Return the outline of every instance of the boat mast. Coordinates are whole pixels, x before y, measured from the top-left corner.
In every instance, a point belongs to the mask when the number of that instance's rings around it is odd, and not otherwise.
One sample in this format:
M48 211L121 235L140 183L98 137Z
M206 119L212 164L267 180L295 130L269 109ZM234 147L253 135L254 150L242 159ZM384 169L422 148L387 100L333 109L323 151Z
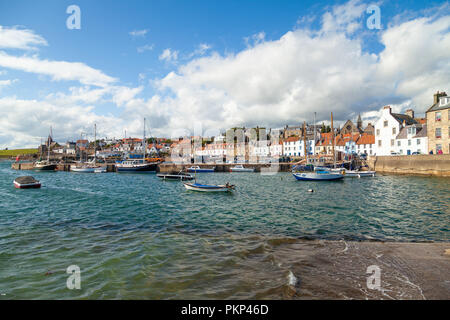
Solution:
M316 154L315 150L316 136L316 112L314 112L314 140L313 144L314 142L313 149L314 150L313 153L315 155ZM315 163L316 159L314 156L314 163Z
M144 127L143 138L144 142L143 140L144 151L143 155L144 155L143 159L143 163L145 163L146 151L146 146L145 131L145 120L146 120L144 117Z
M305 120L303 126L303 130L304 146L305 161L305 165L307 165L307 150L306 141L307 143L306 134L306 124Z
M49 164L50 160L49 162L50 156L50 141L52 130L51 126L50 129L50 135L47 142L48 148L48 156L47 161Z
M94 124L94 167L96 163L96 124Z
M333 168L337 167L336 166L336 162L335 149L335 138L333 122L333 114L331 111L331 130L333 139L332 140L332 144L333 160Z

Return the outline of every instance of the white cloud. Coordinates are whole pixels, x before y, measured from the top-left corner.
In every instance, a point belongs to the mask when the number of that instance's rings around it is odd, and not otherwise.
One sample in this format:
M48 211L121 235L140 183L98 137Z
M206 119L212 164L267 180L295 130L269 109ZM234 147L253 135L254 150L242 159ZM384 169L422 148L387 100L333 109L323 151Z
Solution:
M146 45L138 47L137 50L138 53L142 53L146 51L150 51L153 50L154 46L153 44L149 45Z
M58 106L45 101L33 100L25 100L13 97L0 98L0 144L1 148L37 147L42 137L48 136L49 127L52 126L54 135L58 141L63 142L67 139L75 139L79 136L80 132L86 132L93 136L93 124L97 122L98 130L98 134L102 136L121 136L124 125L123 121L119 118L111 116L103 116L95 114L92 106L81 106L74 104L67 104L63 107ZM6 142L3 137L9 137ZM14 109L14 113L9 111Z
M9 80L0 80L0 87L3 86L10 86L10 85L19 81L18 79L11 80L7 79Z
M7 54L7 53L0 51L0 66L32 73L50 76L54 81L63 80L73 80L88 85L105 86L116 81L116 79L105 74L101 71L88 66L84 63L76 62L56 61L42 60L35 56L21 56L19 57Z
M33 50L37 49L37 46L47 45L47 41L40 36L34 33L34 31L26 29L20 29L17 27L13 27L11 28L0 26L0 48L7 49L12 49Z
M133 37L146 37L144 36L148 33L148 29L144 29L142 30L134 30L128 33Z
M159 57L159 60L163 60L167 62L175 62L178 58L178 51L173 51L169 48L168 48L164 50Z

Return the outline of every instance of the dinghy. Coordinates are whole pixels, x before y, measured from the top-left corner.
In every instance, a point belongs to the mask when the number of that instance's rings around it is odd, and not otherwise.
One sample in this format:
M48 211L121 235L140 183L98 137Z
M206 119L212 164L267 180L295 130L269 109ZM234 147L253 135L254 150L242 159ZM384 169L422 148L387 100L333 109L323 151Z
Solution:
M41 182L35 179L31 176L21 176L23 177L19 177L14 180L14 184L15 188L23 189L36 188L40 188L41 186Z
M193 180L194 178L194 176L188 173L187 173L180 171L180 172L160 173L159 172L156 176L162 179L163 180L175 180L179 181L188 180Z
M195 191L206 192L231 192L236 187L227 183L228 184L222 185L204 185L196 183L184 183L185 188L189 190Z

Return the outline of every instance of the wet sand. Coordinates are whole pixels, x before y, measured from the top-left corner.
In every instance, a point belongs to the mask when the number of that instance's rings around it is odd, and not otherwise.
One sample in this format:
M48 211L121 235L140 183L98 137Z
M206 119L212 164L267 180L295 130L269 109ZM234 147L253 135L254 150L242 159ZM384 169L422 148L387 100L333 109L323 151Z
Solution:
M277 243L274 252L275 259L288 271L288 281L289 285L285 287L283 298L300 299L419 299L450 299L450 247L450 243L411 243L389 242L356 242L312 240ZM367 279L372 273L367 273L367 266L376 265L381 269L381 284L380 289L369 289L367 285Z

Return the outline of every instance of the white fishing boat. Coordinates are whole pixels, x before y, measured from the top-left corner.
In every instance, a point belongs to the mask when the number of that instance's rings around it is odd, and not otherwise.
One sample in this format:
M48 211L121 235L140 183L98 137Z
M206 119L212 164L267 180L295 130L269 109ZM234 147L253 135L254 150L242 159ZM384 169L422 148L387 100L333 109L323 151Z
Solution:
M364 177L374 177L376 173L376 171L364 171L356 170L338 169L332 169L333 172L338 172L343 171L345 177L355 177L359 178Z
M183 183L186 189L194 191L207 192L230 192L234 190L235 186L233 185L228 184L228 183L224 185L204 185L196 183Z
M94 158L92 162L80 162L73 166L71 164L70 169L70 171L74 172L83 173L103 173L107 172L106 167L104 167L97 165L96 160L96 151L97 147L96 142L96 124L94 124Z
M237 165L231 168L230 169L231 172L254 172L255 170L255 168L246 168L242 165Z
M70 169L70 171L74 172L83 173L94 173L95 171L95 167L87 166L89 165L83 164L85 165L81 165L77 166L78 165L72 166L71 164Z

